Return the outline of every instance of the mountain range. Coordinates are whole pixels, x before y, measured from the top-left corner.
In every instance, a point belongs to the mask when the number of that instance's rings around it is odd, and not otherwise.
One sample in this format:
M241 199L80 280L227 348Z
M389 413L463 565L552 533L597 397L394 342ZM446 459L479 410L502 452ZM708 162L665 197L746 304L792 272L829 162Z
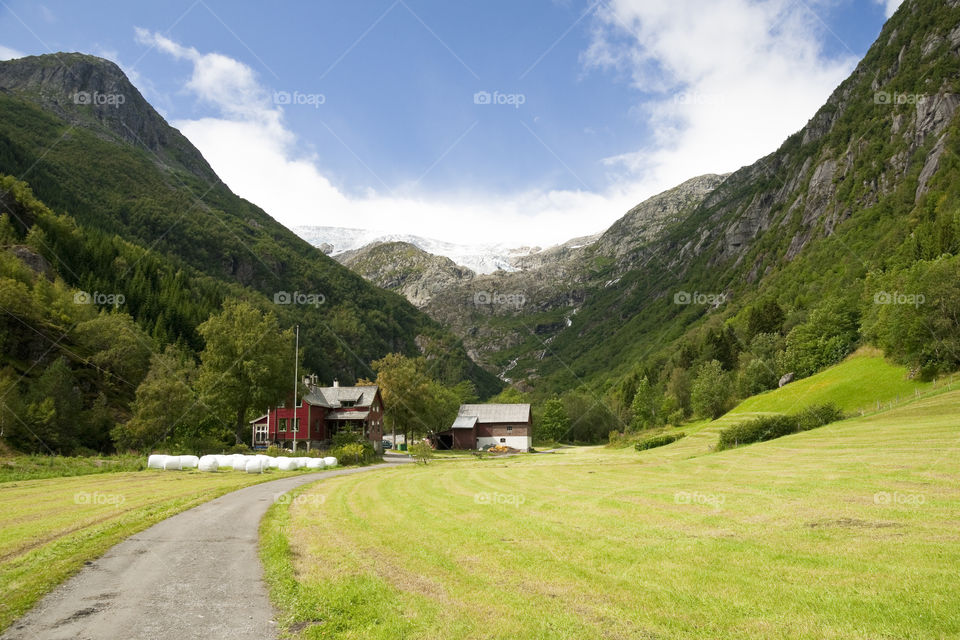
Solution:
M926 377L960 366L958 329L960 224L960 0L907 0L887 23L863 59L804 126L769 154L729 175L699 175L638 205L600 235L549 248L463 247L416 237L325 227L286 229L263 210L232 193L188 140L167 124L112 62L82 54L54 54L0 62L0 170L6 175L0 206L13 222L4 254L9 275L41 297L47 279L86 292L123 293L125 310L156 343L203 346L195 328L229 297L241 297L276 312L282 327L300 324L307 366L323 379L353 380L372 375L368 363L391 352L424 356L443 382L471 381L483 398L507 385L536 399L563 393L578 423L590 424L589 440L621 428L637 389L651 384L672 399L664 409L689 414L689 380L711 366L752 394L771 387L785 372L803 376L834 362L862 342L873 342ZM47 331L35 336L19 322L17 305L5 298L3 363L28 379L63 351L81 371L84 361L63 314L40 304ZM277 303L293 294L322 296L323 303L307 308ZM103 390L91 381L87 394Z
M458 339L396 294L375 287L308 244L255 205L233 194L192 144L161 117L113 62L80 53L61 53L0 61L0 174L6 174L0 194L0 214L6 214L13 227L6 252L44 276L88 294L95 303L103 296L124 300L118 309L130 315L159 348L176 342L198 351L203 345L196 328L229 297L245 299L277 315L282 327L300 326L303 366L328 381L338 378L345 382L374 376L369 363L392 352L429 357L434 374L452 384L469 379L483 397L500 389L498 381L470 360ZM22 386L60 356L83 368L66 317L41 307L29 321L17 314L26 310L6 300L2 368L9 367L24 377ZM40 322L49 330L32 333L26 326ZM32 289L42 285L23 276L22 284ZM84 392L95 395L100 389L93 383ZM320 302L308 305L296 304L300 299Z
M511 247L501 244L489 244L467 245L407 234L383 234L377 231L336 227L316 226L296 226L291 229L311 244L317 247L326 254L343 262L349 256L366 247L376 244L399 242L408 244L433 255L449 258L456 264L479 274L486 274L501 270L509 272L517 269L515 263L524 257L541 251L541 247Z
M957 1L912 0L902 5L856 68L803 127L770 154L729 175L696 177L637 206L595 239L516 257L508 269L485 274L465 272L456 264L408 242L376 243L351 252L340 260L372 282L401 293L463 339L472 358L517 387L546 393L581 388L600 389L635 380L641 371L654 379L680 361L688 367L711 349L703 343L709 333L728 332L741 342L733 350L749 355L741 330L752 307L773 300L787 317L777 330L784 335L806 322L825 299L842 298L864 330L893 310L870 305L871 291L885 277L920 260L954 255L956 247L955 187L960 181L957 165L957 107L960 102L960 18ZM925 350L915 345L909 358L922 369ZM724 365L737 370L736 357Z

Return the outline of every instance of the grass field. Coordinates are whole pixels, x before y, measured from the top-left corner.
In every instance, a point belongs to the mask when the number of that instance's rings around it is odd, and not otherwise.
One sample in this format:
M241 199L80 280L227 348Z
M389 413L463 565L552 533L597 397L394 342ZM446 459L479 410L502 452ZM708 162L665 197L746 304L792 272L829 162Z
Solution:
M784 386L746 399L729 413L731 417L739 414L763 412L795 413L809 405L832 403L848 414L858 413L862 410L866 413L876 412L878 402L881 408L885 408L890 404L914 399L918 394L923 395L933 390L933 383L907 379L907 368L888 362L877 349L866 347L859 350L844 361L819 373Z
M960 637L960 474L956 463L960 441L960 391L925 398L885 413L843 421L816 430L729 451L708 454L705 446L677 455L698 433L671 445L640 453L628 449L584 448L499 460L455 460L332 479L302 489L303 499L272 507L262 526L263 555L273 598L285 613L280 624L305 638L806 638L855 639Z
M147 457L138 455L122 455L87 457L72 457L48 455L9 455L0 455L0 484L17 480L37 479L107 473L137 471L146 469Z
M100 556L111 546L163 519L235 489L298 472L275 472L259 475L223 471L218 473L145 471L114 473L0 483L0 504L4 508L0 520L0 616L0 630L4 629L43 595L83 566L84 562Z

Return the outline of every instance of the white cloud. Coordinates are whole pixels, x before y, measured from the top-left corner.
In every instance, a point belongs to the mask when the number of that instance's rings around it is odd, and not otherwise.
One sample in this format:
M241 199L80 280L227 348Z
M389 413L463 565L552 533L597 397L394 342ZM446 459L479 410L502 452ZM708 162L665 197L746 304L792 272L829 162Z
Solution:
M873 0L878 4L885 6L885 14L887 18L891 17L896 11L903 2L905 0Z
M193 64L193 73L185 88L221 113L219 117L177 120L172 123L194 143L222 179L235 192L258 205L287 226L310 225L358 227L381 230L385 233L409 233L453 241L501 242L511 246L530 244L546 245L600 230L636 203L636 196L623 193L598 194L585 192L535 190L492 200L470 193L444 197L371 189L362 197L350 197L318 169L317 157L303 155L298 149L296 136L284 124L282 107L273 104L273 96L259 82L253 70L241 62L216 53L204 53L179 44L159 34L137 29L137 40L170 55ZM598 222L598 212L607 212L604 222Z
M304 154L295 134L285 126L283 109L249 66L226 56L181 45L160 34L137 28L136 39L194 67L185 88L219 113L214 117L173 122L198 147L219 175L235 192L260 206L287 226L304 224L359 227L390 233L410 233L452 241L501 242L514 246L553 243L602 230L640 200L702 173L730 171L770 153L791 133L801 127L854 65L852 60L825 61L818 48L815 20L785 0L734 0L650 2L646 0L615 0L599 16L594 40L583 61L590 67L614 68L627 73L640 90L658 92L657 97L636 107L654 130L652 147L605 160L619 175L602 193L535 189L513 194L423 194L412 188L379 189L379 181L361 197L348 194L320 171L317 157Z
M27 54L25 54L14 49L0 44L0 60L6 60L24 57Z
M784 0L732 0L651 2L647 0L615 0L601 13L592 44L583 57L586 64L628 74L636 88L654 96L636 108L652 128L654 143L651 147L607 159L607 164L624 170L624 178L648 187L647 191L664 188L700 173L733 171L773 151L791 133L801 128L856 63L853 59L826 61L818 45L818 22L808 5Z

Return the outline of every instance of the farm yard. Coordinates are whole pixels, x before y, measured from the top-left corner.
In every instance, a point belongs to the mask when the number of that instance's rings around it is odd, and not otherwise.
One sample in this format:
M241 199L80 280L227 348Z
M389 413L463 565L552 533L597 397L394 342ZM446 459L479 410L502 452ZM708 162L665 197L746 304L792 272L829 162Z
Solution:
M855 418L796 435L716 453L708 451L717 429L705 427L672 445L646 451L585 447L508 459L436 461L428 465L332 479L301 489L301 499L272 507L261 529L263 556L274 600L283 609L282 626L302 638L825 638L848 639L957 637L960 629L960 470L955 466L960 439L960 392L948 391L875 415Z

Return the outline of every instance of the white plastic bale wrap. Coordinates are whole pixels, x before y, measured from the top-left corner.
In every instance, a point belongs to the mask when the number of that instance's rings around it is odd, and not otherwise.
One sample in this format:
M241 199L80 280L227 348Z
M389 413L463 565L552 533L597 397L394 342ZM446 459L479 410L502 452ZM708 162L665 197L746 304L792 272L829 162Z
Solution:
M228 467L232 466L232 456L219 454L215 456L215 457L220 467Z
M188 469L197 468L200 459L196 456L190 455L182 455L178 457L180 458L181 469Z
M297 468L295 459L286 457L278 458L278 470L285 471L294 470Z
M243 455L238 454L232 457L231 465L234 471L245 471L247 462Z
M148 469L164 469L164 463L168 457L167 455L154 454L148 457Z
M163 464L164 470L181 470L181 464L179 456L167 456Z
M329 456L331 457L326 457L324 458L325 466L328 467L333 467L337 466L338 462L338 461L335 457Z
M274 469L280 468L279 467L279 463L280 459L275 457L269 457L268 464L269 468Z
M263 472L263 465L262 461L258 459L254 456L246 461L245 472L251 474L259 474Z
M307 469L321 469L325 468L325 464L324 459L320 458L310 458L307 463Z
M200 458L199 459L197 468L203 472L213 472L218 471L219 465L218 456L212 455L207 455Z

